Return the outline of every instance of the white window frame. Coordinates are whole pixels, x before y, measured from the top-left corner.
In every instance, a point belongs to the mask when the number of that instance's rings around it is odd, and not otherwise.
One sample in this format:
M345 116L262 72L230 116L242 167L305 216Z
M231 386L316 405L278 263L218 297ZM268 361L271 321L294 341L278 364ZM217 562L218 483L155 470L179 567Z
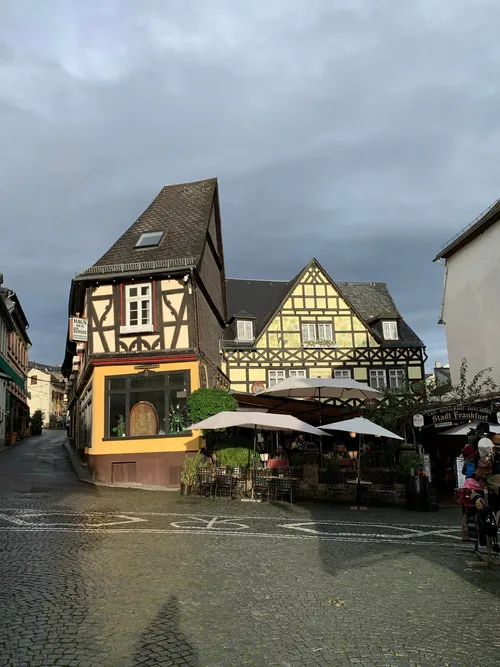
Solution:
M305 378L307 377L307 373L305 369L290 369L288 373L289 378L290 377L297 378Z
M316 323L302 323L301 328L302 344L305 344L317 341L316 327ZM312 331L312 337L309 335Z
M382 322L383 328L383 336L385 340L399 340L398 329L398 325L396 320L386 320Z
M375 389L382 390L387 388L387 375L385 369L370 369L369 374L369 385ZM384 380L381 385L380 380Z
M328 322L318 322L317 326L318 336L318 340L322 340L332 342L334 341L332 324Z
M125 285L124 291L125 325L120 326L120 333L154 332L153 311L153 302L152 295L153 291L151 283L138 283L136 284ZM149 304L148 311L148 323L139 323L135 325L130 324L130 305L135 302L138 302L138 317L141 317L142 311L142 304L146 302ZM140 295L143 287L148 287L148 295ZM137 289L137 296L131 297L129 292L133 289Z
M350 369L334 369L333 374L333 378L336 379L350 379L352 378L351 371Z
M272 387L281 382L286 378L285 370L268 370L268 388Z
M252 342L254 339L254 323L250 320L237 320L237 341L248 342Z
M393 369L389 369L388 373L389 381L389 388L394 389L398 389L403 387L407 378L406 372L404 368L395 368Z

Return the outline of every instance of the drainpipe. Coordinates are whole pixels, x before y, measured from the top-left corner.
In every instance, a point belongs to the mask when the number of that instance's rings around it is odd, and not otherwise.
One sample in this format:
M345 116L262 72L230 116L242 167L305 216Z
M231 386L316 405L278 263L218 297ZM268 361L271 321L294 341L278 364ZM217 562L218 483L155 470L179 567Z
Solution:
M443 321L445 299L447 283L448 269L447 263L443 263L440 259L436 260L445 268L444 274L444 278L443 293L441 304L440 315L439 321L438 319L438 324L446 324L444 320Z
M200 348L200 334L199 313L198 304L197 291L195 288L194 271L192 267L190 269L191 283L193 294L194 309L195 313L196 329L196 348L198 352Z

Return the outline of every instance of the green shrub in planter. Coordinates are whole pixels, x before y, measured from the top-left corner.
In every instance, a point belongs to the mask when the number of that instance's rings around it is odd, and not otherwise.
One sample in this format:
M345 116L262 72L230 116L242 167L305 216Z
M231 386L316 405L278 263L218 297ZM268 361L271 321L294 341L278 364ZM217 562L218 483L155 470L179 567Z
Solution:
M240 467L244 468L252 465L253 451L253 439L243 436L236 436L232 437L227 436L219 443L215 453L217 466L234 468L235 467ZM258 461L260 455L255 454Z
M185 459L182 471L181 472L181 483L187 486L193 486L196 482L197 470L202 464L202 457L199 451L195 456L187 456Z

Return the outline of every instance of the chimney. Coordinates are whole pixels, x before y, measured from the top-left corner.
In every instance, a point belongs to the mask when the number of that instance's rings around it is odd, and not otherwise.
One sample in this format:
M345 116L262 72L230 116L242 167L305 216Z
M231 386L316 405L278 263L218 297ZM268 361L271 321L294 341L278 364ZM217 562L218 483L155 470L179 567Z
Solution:
M436 361L435 364L435 368L438 369L442 367L442 362L440 361Z

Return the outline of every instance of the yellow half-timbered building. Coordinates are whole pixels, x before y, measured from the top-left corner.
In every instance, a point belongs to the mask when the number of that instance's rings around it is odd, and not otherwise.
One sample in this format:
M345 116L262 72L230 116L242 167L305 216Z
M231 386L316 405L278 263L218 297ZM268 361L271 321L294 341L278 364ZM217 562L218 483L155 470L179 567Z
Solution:
M353 378L379 389L387 387L397 388L407 381L421 381L424 377L425 348L423 343L403 319L392 298L385 283L335 283L314 258L294 279L288 282L255 280L227 280L227 293L229 322L225 332L224 349L232 389L237 392L256 393L289 377Z

